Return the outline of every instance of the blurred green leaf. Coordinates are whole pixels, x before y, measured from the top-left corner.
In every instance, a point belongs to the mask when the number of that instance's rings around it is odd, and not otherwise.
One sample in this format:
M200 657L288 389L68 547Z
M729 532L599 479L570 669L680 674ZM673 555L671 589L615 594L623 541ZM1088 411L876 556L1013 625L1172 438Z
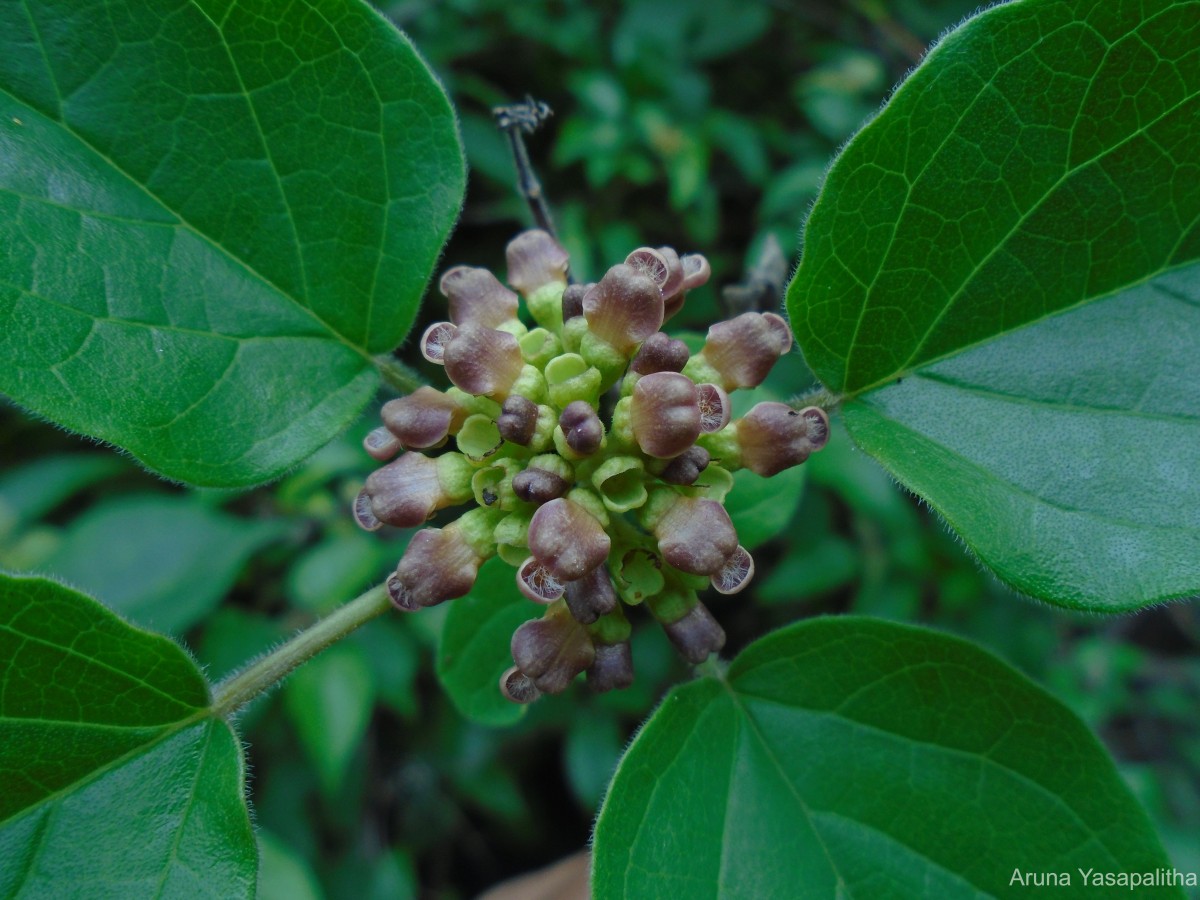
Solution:
M0 245L6 246L0 304L7 326L0 340L0 390L64 426L121 445L158 473L199 485L240 486L273 479L321 446L356 417L379 385L372 356L397 346L411 326L426 279L459 210L464 176L453 113L439 86L407 40L367 5L353 0L330 0L319 8L252 0L217 6L173 0L114 9L104 0L36 0L0 7L0 139L7 165L0 171Z
M182 633L210 613L229 590L249 558L263 546L287 534L287 525L278 521L252 521L235 518L213 509L195 496L153 495L117 497L88 509L69 526L54 555L41 566L42 570L93 594L112 609L139 624L173 634Z
M1080 6L1063 0L1031 0L990 9L944 39L835 163L806 227L804 259L789 289L789 310L808 362L828 388L845 397L844 420L858 443L943 515L981 559L1017 590L1066 606L1107 611L1137 608L1200 590L1200 420L1192 389L1200 379L1200 239L1200 182L1191 170L1200 154L1200 19L1195 2Z
M19 529L47 513L81 490L122 471L126 467L119 458L107 453L75 453L57 455L21 465L0 475L0 541L5 540Z
M1169 865L1154 831L1098 742L1064 706L1004 663L965 641L926 630L845 616L804 621L755 642L733 662L724 678L707 677L674 689L625 754L595 829L593 889L596 897L796 896L799 882L806 897L889 896L949 898L1025 894L1012 886L1013 872L1150 872ZM1090 896L1095 892L1075 878L1064 896Z
M767 479L747 470L739 470L733 474L734 485L726 501L725 506L736 529L740 543L748 549L752 549L780 534L794 515L804 488L806 472L803 466L796 466Z
M615 718L611 716L597 715L595 711L588 711L576 717L567 732L564 744L564 763L569 784L577 800L590 812L598 808L619 761L623 747L622 737Z
M348 529L342 532L332 534L297 556L287 574L287 593L294 605L324 615L355 597L369 586L382 580L393 552L393 545L384 543L374 534Z
M500 675L514 664L509 647L512 634L524 621L541 616L543 608L522 596L516 587L513 568L496 557L481 566L475 587L467 596L450 601L449 608L438 651L437 675L455 706L467 718L483 724L496 726L512 724L522 717L527 708L507 700L499 690Z
M321 900L324 896L316 877L303 857L285 843L265 830L261 829L256 834L259 851L259 865L256 900Z
M165 896L226 898L253 897L256 861L254 840L243 796L243 763L239 741L226 722L209 718L209 686L185 652L166 638L130 627L92 599L44 579L0 576L0 767L5 788L0 794L0 896L111 897Z
M285 685L284 696L286 707L304 748L315 768L322 788L329 797L337 796L369 724L375 700L375 690L371 670L361 647L350 641L332 646L296 670Z

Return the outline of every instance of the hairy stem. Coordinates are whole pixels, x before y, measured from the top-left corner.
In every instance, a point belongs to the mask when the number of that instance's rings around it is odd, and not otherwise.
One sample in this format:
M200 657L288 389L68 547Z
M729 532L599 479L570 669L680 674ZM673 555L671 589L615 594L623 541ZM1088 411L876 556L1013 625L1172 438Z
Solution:
M212 712L222 717L230 715L283 680L293 670L323 650L390 608L390 600L385 585L378 585L351 601L246 668L223 681L215 687Z
M425 380L415 371L389 354L382 354L374 357L374 361L384 382L401 394L408 394L425 385Z

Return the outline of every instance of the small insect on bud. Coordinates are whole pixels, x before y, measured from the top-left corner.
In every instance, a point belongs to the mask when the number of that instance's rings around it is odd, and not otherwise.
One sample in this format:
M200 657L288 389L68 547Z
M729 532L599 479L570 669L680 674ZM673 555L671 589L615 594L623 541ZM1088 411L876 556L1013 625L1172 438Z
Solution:
M631 420L634 437L644 453L657 458L667 459L678 455L694 444L701 431L701 414L696 386L690 379L681 374L670 372L659 372L641 377L635 385L631 405Z
M419 343L421 354L427 361L439 365L444 365L445 349L457 332L457 328L452 322L438 322L429 326L422 335Z
M563 431L565 442L570 449L581 456L588 456L595 453L600 447L604 437L604 427L595 410L587 401L577 400L568 404L560 415L559 424Z
M720 570L738 546L737 534L725 508L714 500L680 495L653 525L653 530L659 541L659 550L667 563L684 572L700 575L710 575Z
M566 584L565 595L567 607L576 620L583 624L592 624L601 616L609 613L617 608L618 599L610 579L607 565L598 565L591 571L580 578Z
M445 348L444 361L448 377L458 388L472 395L498 398L505 396L523 370L525 364L517 339L511 334L473 324L466 324L460 328Z
M766 377L779 358L790 350L792 339L790 328L782 317L772 313L752 313L743 314L731 320L713 325L708 332L706 342L701 355L720 375L726 391L758 386Z
M828 415L821 409L813 406L797 411L784 403L764 402L758 404L736 423L736 433L743 466L757 474L767 477L806 461L809 455L824 446L828 439L829 430Z
M495 421L502 439L521 446L528 446L534 435L538 417L538 408L535 402L514 393L504 400L500 417Z
M393 604L398 608L407 611L433 606L445 601L466 595L474 585L482 559L471 546L458 528L451 525L444 529L426 528L413 536L396 570L387 580L387 588Z
M516 318L518 309L518 296L506 287L487 269L465 266L457 266L446 272L440 281L440 291L449 300L450 319L456 325L472 323L488 328L497 328L501 325Z
M521 625L513 635L510 648L518 669L532 680L537 689L545 693L553 694L563 692L575 677L594 663L595 651L592 639L585 628L575 621L561 605L549 607L542 619L528 621Z
M545 503L534 512L529 526L528 545L533 556L553 574L564 581L572 581L582 577L606 560L611 544L610 538L599 521L581 505L569 499L559 498Z
M659 330L663 321L663 298L658 285L648 277L632 267L622 264L610 268L602 279L583 298L584 315L592 332L623 354Z
M418 450L435 447L442 443L465 416L453 399L432 387L422 386L408 396L389 401L382 407L381 416L386 427L398 438L405 449Z
M662 622L661 626L678 653L686 660L694 665L702 663L713 653L719 652L724 645L726 636L723 630L703 604L699 602L681 618L671 623Z
M659 372L681 372L688 360L690 353L686 344L681 340L669 338L664 332L655 332L644 341L630 364L630 369L640 375L648 375Z
M541 230L527 230L508 243L506 250L509 284L526 297L550 284L566 284L569 259L567 253L550 234Z
M665 483L680 485L690 485L694 483L710 462L710 453L700 446L692 446L670 461L659 476Z
M594 692L599 693L628 687L633 683L634 675L631 647L627 640L614 644L596 643L594 649L595 655L593 663L586 671L588 685Z

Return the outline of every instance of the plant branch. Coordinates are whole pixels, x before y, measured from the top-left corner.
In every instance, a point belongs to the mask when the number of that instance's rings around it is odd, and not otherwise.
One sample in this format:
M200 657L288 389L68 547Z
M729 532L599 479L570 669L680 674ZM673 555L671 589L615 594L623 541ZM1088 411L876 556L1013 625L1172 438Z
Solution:
M528 205L538 228L557 238L551 214L540 183L529 157L522 134L532 134L553 113L548 105L528 97L524 102L495 108L493 112L497 126L508 138L518 176L517 189Z
M296 668L323 650L390 608L390 599L385 585L377 585L239 672L231 676L215 687L211 713L223 717L228 716L280 682Z
M414 370L389 354L381 354L373 358L376 366L384 382L401 394L408 394L425 385L426 381Z

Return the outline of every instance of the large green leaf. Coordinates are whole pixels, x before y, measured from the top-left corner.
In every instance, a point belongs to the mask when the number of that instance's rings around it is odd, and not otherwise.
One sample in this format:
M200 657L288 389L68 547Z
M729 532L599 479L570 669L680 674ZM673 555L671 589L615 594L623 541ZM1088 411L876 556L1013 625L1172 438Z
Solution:
M264 545L281 537L288 529L281 521L255 521L236 518L208 506L193 496L144 495L123 497L98 504L73 521L54 554L37 568L98 598L109 607L139 625L178 635L204 618L221 602L250 557Z
M1013 872L1068 873L1071 885L1054 890L1055 896L1095 896L1079 872L1148 873L1170 865L1150 825L1097 740L1066 707L998 659L967 642L930 631L875 620L845 617L801 622L750 645L721 678L707 677L674 690L627 750L598 821L594 843L595 897L717 897L860 898L1028 896ZM1166 888L1152 896L1182 896Z
M319 447L356 416L379 383L371 355L388 351L404 338L438 251L457 214L465 177L452 112L440 88L406 39L364 3L350 0L280 4L267 0L30 0L0 5L0 341L0 390L62 425L125 446L153 470L200 485L245 485L274 477Z
M128 626L92 599L47 580L0 575L0 782L0 896L119 898L158 896L231 898L253 896L257 855L243 794L243 763L240 744L226 722L209 716L209 688L190 658L170 640Z
M1200 1L1099 3L1023 0L989 10L946 38L837 160L807 224L803 261L787 295L794 328L817 376L846 402L846 424L856 440L946 517L984 561L1018 589L1060 604L1106 610L1137 607L1200 590L1200 413L1194 400L1200 369L1195 352L1200 320Z

